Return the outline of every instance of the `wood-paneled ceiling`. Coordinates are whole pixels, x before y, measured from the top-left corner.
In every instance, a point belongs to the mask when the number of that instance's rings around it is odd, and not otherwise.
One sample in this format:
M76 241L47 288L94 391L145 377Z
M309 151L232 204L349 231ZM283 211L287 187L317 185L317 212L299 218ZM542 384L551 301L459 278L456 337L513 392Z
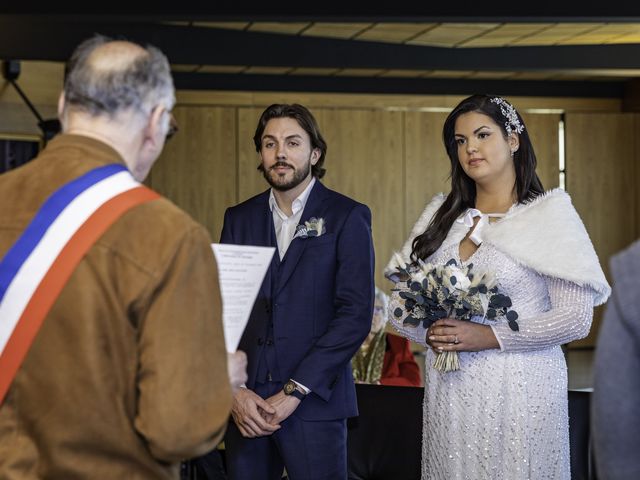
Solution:
M531 22L509 23L426 23L370 22L366 23L292 22L210 22L193 21L189 22L172 22L178 25L195 26L307 36L311 36L391 43L459 48L474 47L538 46L549 45L584 45L632 43L640 43L640 23L596 23L592 22L576 23L535 23Z
M394 44L463 49L473 48L521 47L635 44L640 42L640 23L597 23L593 22L571 23L528 22L518 23L471 23L434 22L410 23L386 22L353 23L343 22L225 22L183 21L167 23L187 28L197 27L269 33L294 37L314 37ZM640 76L640 58L637 69L612 69L601 68L578 71L574 69L547 71L513 71L422 69L347 68L328 68L238 65L173 65L174 71L187 72L251 74L351 76L372 77L433 78L533 79L538 80L562 79L569 80L608 80Z
M485 91L515 95L621 97L628 82L640 77L640 2L637 15L608 15L585 4L578 17L559 11L554 2L539 6L538 14L509 13L513 2L503 4L500 15L486 13L486 3L474 1L472 9L464 9L456 2L435 12L431 5L425 6L416 14L403 10L400 1L397 14L338 10L322 14L297 13L281 4L266 5L250 14L242 14L225 3L209 3L209 10L194 7L195 2L185 1L193 7L183 10L191 13L131 14L23 13L0 14L0 59L65 61L77 43L95 32L151 43L161 48L171 60L177 87L183 89L337 92L354 93L464 94Z

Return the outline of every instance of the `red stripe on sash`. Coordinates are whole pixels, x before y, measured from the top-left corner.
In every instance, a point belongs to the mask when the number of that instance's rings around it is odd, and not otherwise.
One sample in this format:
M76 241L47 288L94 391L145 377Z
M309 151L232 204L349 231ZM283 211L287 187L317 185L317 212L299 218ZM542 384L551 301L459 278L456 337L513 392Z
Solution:
M61 251L34 292L0 356L0 404L1 404L18 370L45 318L71 275L89 249L116 220L129 209L140 204L161 197L157 193L143 186L140 186L117 195L98 208L77 231Z

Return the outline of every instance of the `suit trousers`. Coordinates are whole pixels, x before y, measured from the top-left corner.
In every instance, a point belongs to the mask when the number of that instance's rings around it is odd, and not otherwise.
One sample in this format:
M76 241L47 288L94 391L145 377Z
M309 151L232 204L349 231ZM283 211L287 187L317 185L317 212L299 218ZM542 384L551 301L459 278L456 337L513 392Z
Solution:
M346 419L323 421L306 421L298 417L295 412L281 423L281 428L271 435L255 438L247 438L243 437L234 422L230 420L225 439L227 466L229 480L281 480L285 468L289 480L347 480L346 441L347 434ZM282 389L282 382L268 382L263 384L256 384L255 392L263 398L268 398Z

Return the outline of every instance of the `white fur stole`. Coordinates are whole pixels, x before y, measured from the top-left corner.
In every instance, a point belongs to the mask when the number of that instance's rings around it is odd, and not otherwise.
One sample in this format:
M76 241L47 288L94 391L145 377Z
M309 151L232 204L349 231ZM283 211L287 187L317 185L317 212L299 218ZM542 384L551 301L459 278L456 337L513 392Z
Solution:
M541 195L531 202L512 207L501 220L487 225L483 230L483 241L489 243L519 263L542 274L570 281L578 285L590 287L595 292L594 305L600 305L606 301L611 291L591 241L581 219L573 206L569 195L563 190L556 188ZM447 197L441 193L433 197L413 227L410 235L400 251L403 260L409 263L413 239L425 231L431 219ZM384 272L387 277L392 273L396 264L392 257ZM450 233L442 246L446 246L459 237ZM452 226L452 230L465 227L457 222Z

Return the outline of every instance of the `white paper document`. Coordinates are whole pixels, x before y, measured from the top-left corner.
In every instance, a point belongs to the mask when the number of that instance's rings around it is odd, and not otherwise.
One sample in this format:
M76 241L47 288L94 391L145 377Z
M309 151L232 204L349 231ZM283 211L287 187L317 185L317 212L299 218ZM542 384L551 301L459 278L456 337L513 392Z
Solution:
M223 319L225 340L227 351L231 353L236 351L243 332L247 324L258 293L275 251L275 247L267 247L224 244L211 244L218 265L219 279L223 308Z

